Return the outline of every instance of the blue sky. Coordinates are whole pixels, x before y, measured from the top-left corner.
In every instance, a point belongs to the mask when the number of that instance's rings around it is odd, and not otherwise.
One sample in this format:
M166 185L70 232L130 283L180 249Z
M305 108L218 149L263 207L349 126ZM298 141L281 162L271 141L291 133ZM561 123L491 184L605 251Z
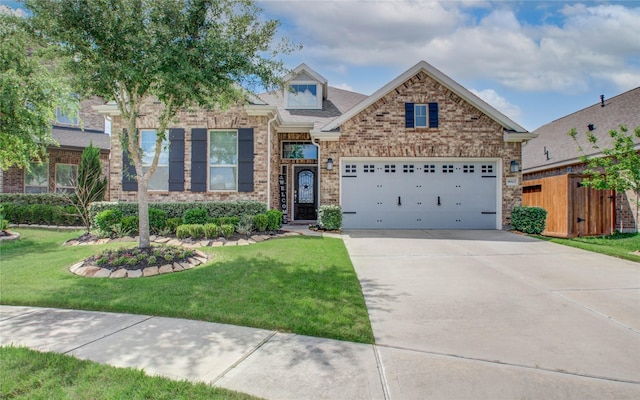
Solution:
M640 86L640 4L638 0L614 1L495 1L473 0L445 1L395 0L258 0L267 18L281 20L279 34L303 46L302 50L284 58L288 67L293 68L304 62L326 78L330 85L366 94L371 94L421 60L427 61L529 130L533 130L544 124L598 102L602 93L608 98ZM0 6L16 7L17 1L0 0Z

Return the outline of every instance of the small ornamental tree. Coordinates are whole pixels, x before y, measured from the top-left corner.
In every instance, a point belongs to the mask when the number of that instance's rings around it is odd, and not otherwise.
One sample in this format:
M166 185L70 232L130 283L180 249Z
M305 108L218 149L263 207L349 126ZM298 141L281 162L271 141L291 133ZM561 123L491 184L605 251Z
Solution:
M276 55L289 52L293 48L285 41L275 46L271 43L280 22L262 19L260 9L250 0L93 0L89 1L67 0L24 0L32 14L30 21L32 30L64 57L66 69L74 76L79 92L115 101L128 134L116 131L128 153L136 171L139 224L139 248L149 248L148 184L157 167L163 144L168 142L167 129L179 110L191 107L221 108L244 101L247 89L264 88L269 90L280 86L280 78L286 71L281 61L276 60ZM136 129L136 119L140 116L141 104L156 98L162 107L156 126L156 141L151 166L143 168L143 153Z
M102 166L100 159L100 149L91 144L83 150L80 164L78 168L75 190L73 194L67 197L68 201L75 207L88 233L90 233L92 222L89 207L92 202L104 200L108 182L106 177L101 178Z
M613 140L611 148L601 148L595 135L591 130L585 133L588 142L596 153L588 156L578 141L576 128L571 129L568 133L576 142L581 155L580 160L588 166L583 173L588 176L581 182L586 186L598 189L611 189L618 193L624 193L631 190L635 195L636 215L638 215L638 208L640 204L640 153L636 143L640 136L640 126L635 128L634 133L629 133L626 125L620 125L618 130L611 130L607 133Z

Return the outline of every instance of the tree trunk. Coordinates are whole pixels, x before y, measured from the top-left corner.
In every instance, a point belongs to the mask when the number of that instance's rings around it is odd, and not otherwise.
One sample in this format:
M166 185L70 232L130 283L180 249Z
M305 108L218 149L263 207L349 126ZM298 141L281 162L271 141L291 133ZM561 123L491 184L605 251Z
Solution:
M150 247L150 238L148 204L148 181L140 174L138 177L138 206L139 228L139 248L145 249Z

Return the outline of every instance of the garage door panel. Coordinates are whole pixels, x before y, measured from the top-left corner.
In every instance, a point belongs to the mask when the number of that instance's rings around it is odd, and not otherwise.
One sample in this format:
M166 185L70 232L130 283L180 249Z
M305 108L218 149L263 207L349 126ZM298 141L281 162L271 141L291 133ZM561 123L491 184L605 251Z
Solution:
M496 210L497 182L495 161L478 161L470 162L455 160L437 162L416 160L370 160L364 161L347 162L342 166L341 199L344 227L354 229L495 229L497 215Z

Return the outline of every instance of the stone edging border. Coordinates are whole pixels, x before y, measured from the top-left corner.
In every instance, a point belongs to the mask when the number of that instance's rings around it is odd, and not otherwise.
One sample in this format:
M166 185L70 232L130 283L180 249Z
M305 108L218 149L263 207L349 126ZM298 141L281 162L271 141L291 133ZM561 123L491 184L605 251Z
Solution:
M4 231L10 234L7 236L0 236L0 241L10 241L19 239L21 235L19 233L11 231L6 230Z
M131 270L120 268L114 271L91 264L84 260L69 267L69 270L73 273L80 276L98 278L137 278L182 271L194 268L202 264L205 264L213 257L194 248L203 247L240 246L253 244L273 238L292 236L297 236L301 234L294 232L284 232L284 233L273 235L254 235L246 239L233 240L228 241L224 239L210 240L204 240L196 242L184 242L178 239L166 237L150 236L151 243L179 246L195 250L196 256L189 258L187 262L176 262L158 267L148 267L143 269ZM112 239L106 238L83 242L72 239L64 243L64 245L75 246L114 243L135 242L138 238L128 237Z

